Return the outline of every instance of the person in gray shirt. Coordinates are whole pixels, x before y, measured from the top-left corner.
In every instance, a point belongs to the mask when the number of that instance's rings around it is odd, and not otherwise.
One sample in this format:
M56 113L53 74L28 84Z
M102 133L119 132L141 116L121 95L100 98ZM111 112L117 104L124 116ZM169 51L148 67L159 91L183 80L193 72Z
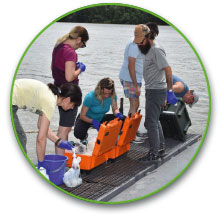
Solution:
M144 157L137 159L141 162L150 162L159 161L163 155L164 151L164 137L161 125L159 119L162 107L166 104L166 100L172 104L176 104L177 100L172 89L172 71L170 66L167 60L165 51L162 46L157 43L155 39L159 32L157 25L154 23L147 23L146 25L150 28L150 32L148 35L138 46L141 51L144 55L143 64L143 75L145 83L145 96L146 100L145 107L145 127L148 131L149 140L150 148L149 152Z

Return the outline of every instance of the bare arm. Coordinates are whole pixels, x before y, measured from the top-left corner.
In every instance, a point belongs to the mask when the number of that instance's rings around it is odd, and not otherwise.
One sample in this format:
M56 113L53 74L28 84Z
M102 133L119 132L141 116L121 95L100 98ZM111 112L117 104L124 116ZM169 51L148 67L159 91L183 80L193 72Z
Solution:
M86 115L88 111L88 107L87 107L83 105L81 110L80 117L81 120L87 122L88 123L92 123L92 119L91 119L88 117Z
M38 121L37 127L38 125L39 133L37 139L37 155L39 155L38 158L40 158L39 160L41 161L42 158L42 154L43 156L45 155L46 143L46 138L48 138L54 143L60 138L49 128L50 122L47 117L46 117L44 113L41 117L40 115ZM45 139L45 134L45 133L47 129L47 134ZM44 138L45 140L45 143L42 142L42 141ZM43 149L45 150L42 150Z
M184 91L184 84L181 82L176 82L172 87L174 92L176 93L180 93Z
M65 77L68 82L71 82L77 78L81 72L81 70L79 69L75 70L76 66L75 62L71 61L67 61L65 64Z
M115 115L120 112L117 105L117 101L116 103L115 99L111 105L114 116Z
M49 128L51 127L48 127L48 131L47 138L53 142L55 143L58 139L59 137ZM38 129L40 129L42 121L42 120L46 120L47 119L48 120L46 116L45 115L44 113L42 116L39 116L38 123ZM43 118L46 117L46 119ZM50 125L50 122L49 123Z
M128 60L128 67L130 75L130 76L135 87L137 86L136 74L135 69L135 65L136 59L132 57L129 57Z
M164 67L165 73L165 75L167 84L167 88L168 90L172 90L173 81L172 80L172 70L170 66L169 66L165 68Z
M38 133L36 142L36 146L37 156L39 161L43 161L44 160L45 152L46 148L47 138L49 127L50 122L44 113L42 114L44 115L39 116L38 125L39 132Z
M129 57L128 60L128 65L130 76L135 87L135 94L136 96L140 96L140 88L137 83L135 68L135 65L136 59L132 57Z

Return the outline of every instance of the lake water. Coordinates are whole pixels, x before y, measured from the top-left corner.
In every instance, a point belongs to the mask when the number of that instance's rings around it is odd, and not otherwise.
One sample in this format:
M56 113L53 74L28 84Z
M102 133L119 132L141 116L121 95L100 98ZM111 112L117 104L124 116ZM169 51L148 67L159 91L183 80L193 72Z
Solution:
M31 46L21 63L17 76L17 78L28 78L37 79L46 83L53 82L50 68L52 51L57 39L67 32L73 27L77 25L81 25L87 28L90 37L86 48L77 50L79 61L85 63L87 67L86 71L80 75L80 86L84 95L88 92L94 89L98 81L105 77L111 77L115 82L118 100L124 96L122 87L118 78L118 76L123 60L124 49L128 40L133 37L134 25L93 24L59 23L55 23L40 35ZM166 52L168 61L172 68L174 74L179 76L193 89L199 94L200 98L197 104L191 109L187 106L188 111L192 121L192 125L187 132L192 133L196 133L203 134L205 130L207 122L209 107L209 100L207 84L205 78L201 65L194 52L189 45L179 33L169 26L159 26L160 33L156 40L164 47ZM24 127L25 131L29 131L36 130L37 117L23 111L19 111L21 122ZM141 113L144 114L145 102L145 94L143 85L140 101ZM58 126L58 112L56 108L55 114L51 122L51 127L56 130ZM124 99L124 114L128 112L129 103L127 99Z

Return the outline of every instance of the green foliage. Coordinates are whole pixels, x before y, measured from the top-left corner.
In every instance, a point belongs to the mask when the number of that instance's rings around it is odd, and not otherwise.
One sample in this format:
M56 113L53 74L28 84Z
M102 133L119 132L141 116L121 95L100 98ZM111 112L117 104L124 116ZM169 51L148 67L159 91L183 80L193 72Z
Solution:
M143 11L133 8L123 6L109 5L105 5L103 6L98 6L90 8L83 9L81 10L68 15L59 20L59 22L65 22L86 23L97 23L118 24L140 24L150 22L154 22L158 24L159 25L167 25L166 23L157 17L153 15Z

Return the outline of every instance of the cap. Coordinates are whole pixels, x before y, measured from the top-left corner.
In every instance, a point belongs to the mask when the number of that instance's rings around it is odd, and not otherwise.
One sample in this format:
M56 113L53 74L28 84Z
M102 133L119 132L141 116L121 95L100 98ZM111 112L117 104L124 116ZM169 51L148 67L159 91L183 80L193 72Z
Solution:
M193 91L194 100L192 104L189 104L189 107L192 108L194 104L198 102L199 98L199 96L195 93L197 92Z
M140 24L136 26L135 29L134 34L135 38L134 39L134 43L141 43L144 39L146 35L150 32L150 30L147 26L143 24Z

